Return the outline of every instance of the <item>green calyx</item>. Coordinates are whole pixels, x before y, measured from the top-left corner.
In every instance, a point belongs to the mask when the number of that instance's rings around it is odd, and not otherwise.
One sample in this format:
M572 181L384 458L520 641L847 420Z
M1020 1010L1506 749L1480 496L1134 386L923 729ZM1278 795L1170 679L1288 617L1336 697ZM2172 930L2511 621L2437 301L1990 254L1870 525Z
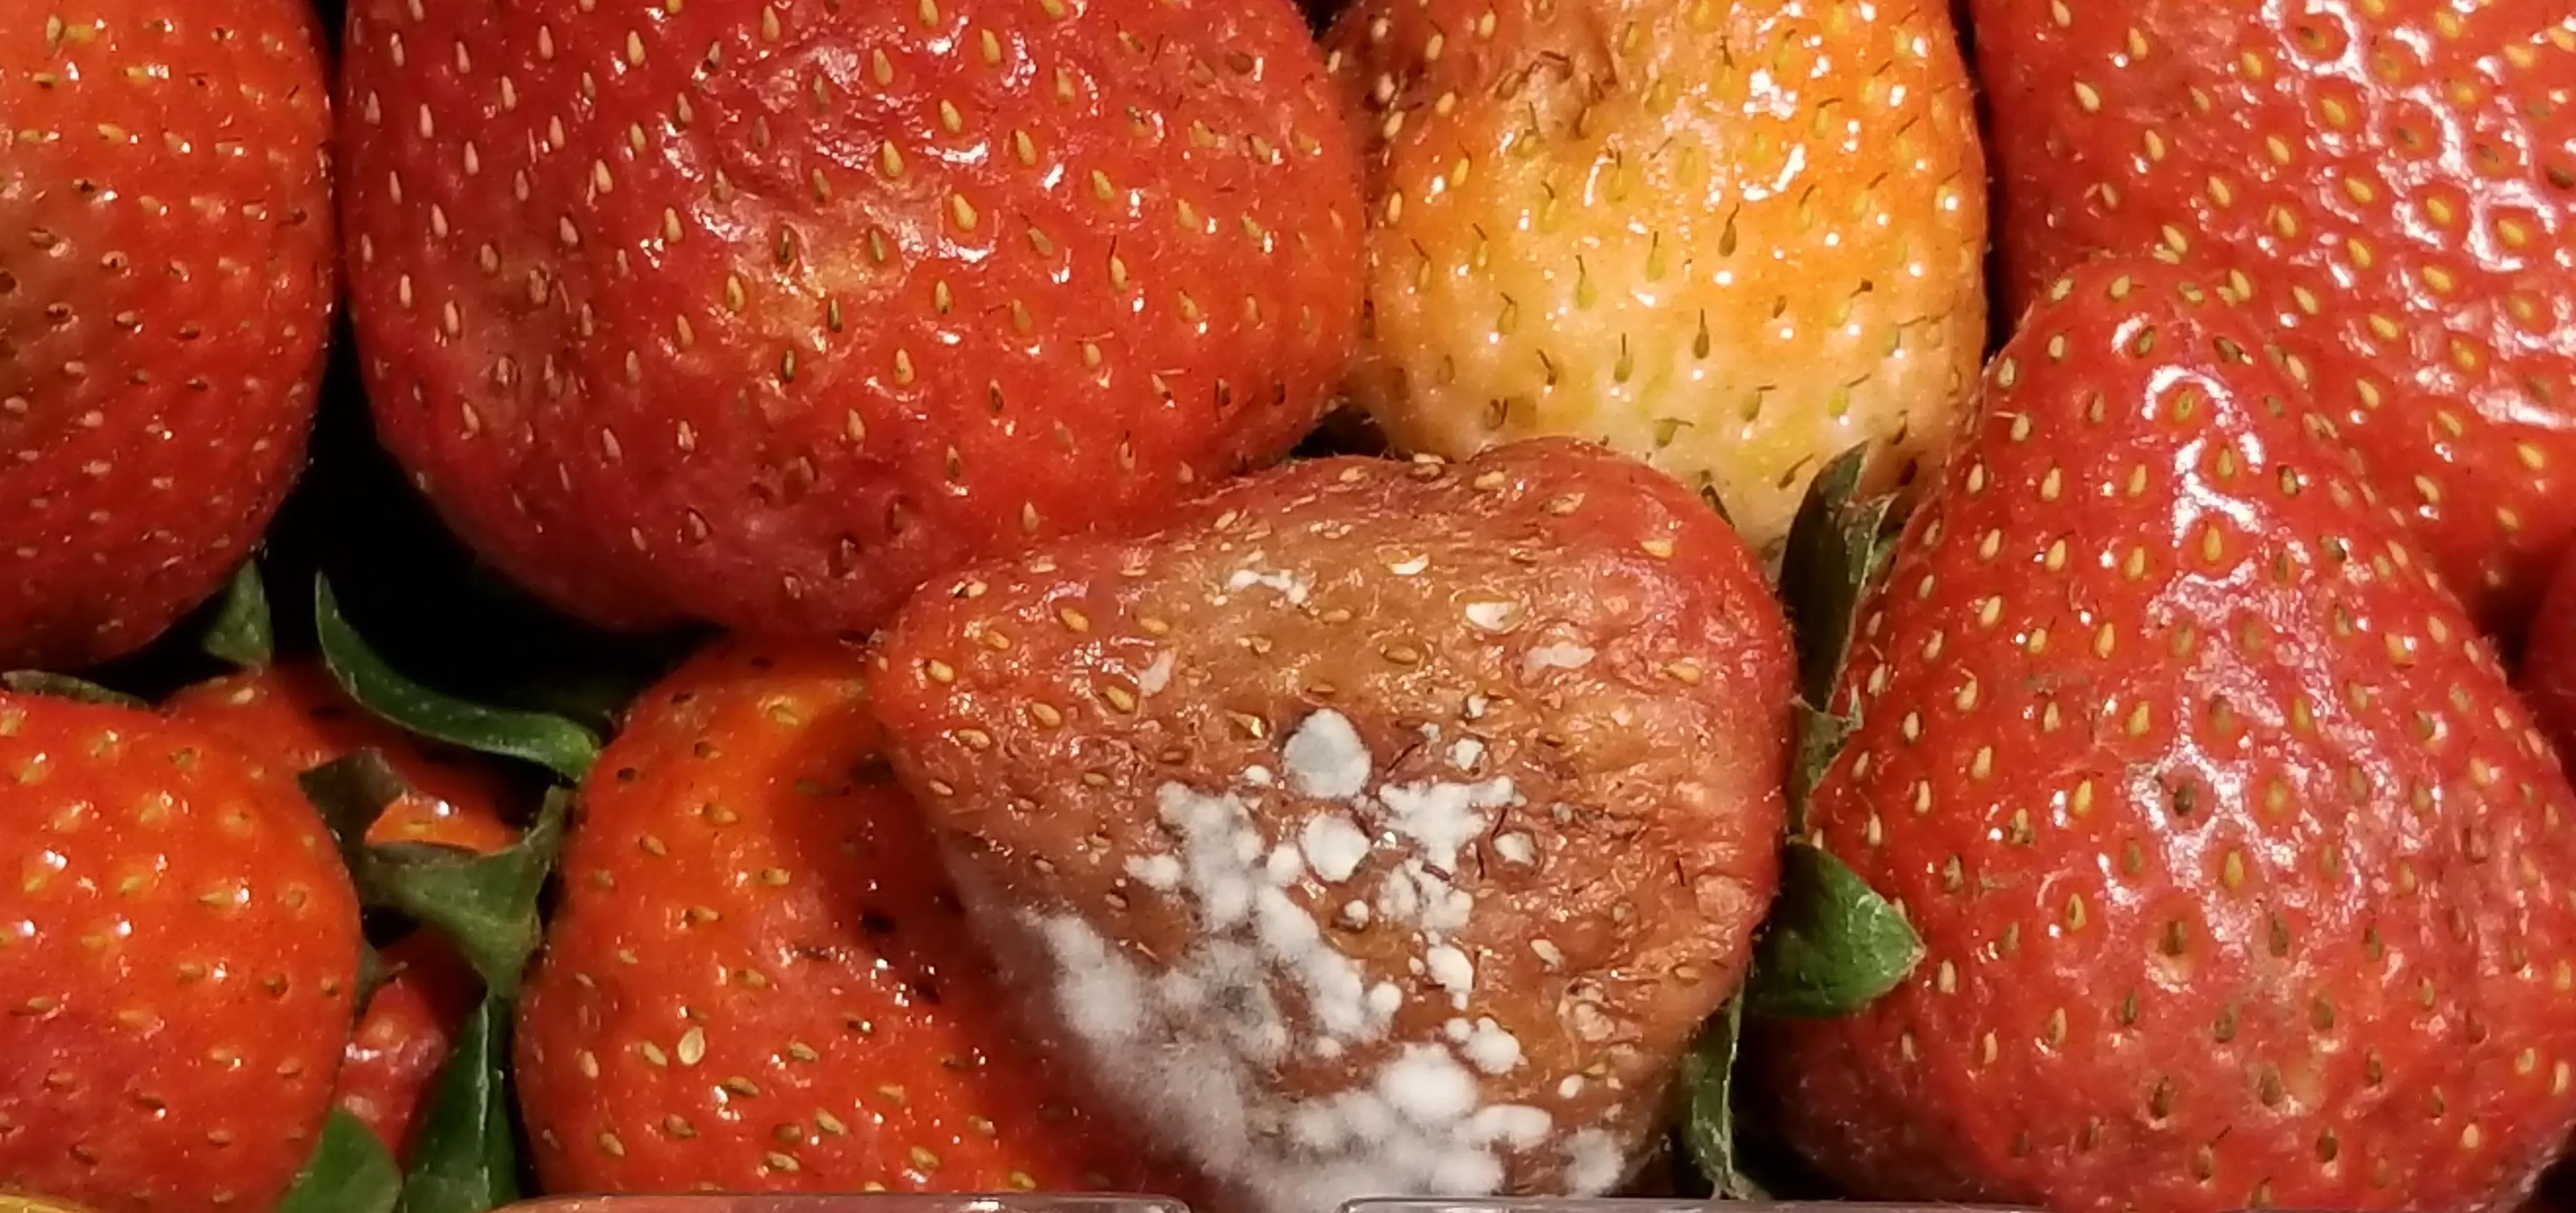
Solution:
M1807 809L1859 724L1856 707L1839 714L1832 709L1865 598L1884 573L1893 550L1890 498L1860 492L1868 454L1866 446L1844 452L1816 475L1784 545L1779 587L1798 637L1800 703L1794 709L1794 739L1788 793L1788 829L1777 896L1758 935L1745 987L1706 1025L1685 1062L1681 1085L1681 1142L1719 1199L1763 1199L1765 1186L1747 1177L1737 1115L1742 1093L1734 1070L1747 1018L1830 1018L1857 1013L1898 985L1922 959L1923 945L1900 910L1808 835Z

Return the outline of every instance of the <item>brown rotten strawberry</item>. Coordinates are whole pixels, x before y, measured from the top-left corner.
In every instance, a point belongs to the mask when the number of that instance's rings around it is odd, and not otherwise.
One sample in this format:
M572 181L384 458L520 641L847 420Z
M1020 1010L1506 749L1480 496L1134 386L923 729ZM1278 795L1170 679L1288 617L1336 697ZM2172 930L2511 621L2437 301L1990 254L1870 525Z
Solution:
M1809 1159L1860 1197L2024 1203L2071 1210L2223 1210L2243 1207L2508 1209L2525 1193L2576 1122L2576 1006L2567 995L2576 940L2576 803L2486 645L2389 507L2376 500L2227 285L2143 260L2092 265L2059 282L1987 373L1985 401L1944 480L1908 524L1884 583L1866 603L1835 703L1860 723L1810 808L1821 842L1906 912L1928 952L1903 985L1857 1016L1784 1026L1757 1049L1778 1088L1779 1124Z
M734 0L539 0L502 6L362 0L352 5L345 85L349 245L356 319L379 432L431 500L482 554L556 604L599 623L644 627L694 617L750 630L820 634L874 626L921 580L985 554L1098 525L1143 520L1194 485L1279 456L1314 425L1351 349L1360 305L1357 172L1313 43L1291 0L1033 0L1005 5Z
M211 732L135 710L0 692L0 772L10 780L0 819L0 1049L0 1190L59 1195L111 1213L173 1213L270 1207L306 1161L332 1102L334 1077L350 1028L361 942L356 898L329 833L288 773L264 767Z
M1399 446L1457 456L1533 434L1564 434L1606 441L1719 498L1757 549L1780 540L1811 476L1834 455L1868 442L1874 481L1889 484L1916 460L1938 461L1985 343L1985 180L1970 89L1947 11L1937 2L1876 6L1605 0L1366 0L1343 13L1331 38L1336 70L1366 125L1372 178L1369 358L1353 389Z
M1676 1056L1743 975L1748 936L1774 889L1791 669L1785 627L1746 545L1688 491L1643 466L1581 444L1545 439L1451 466L1342 458L1304 463L1211 495L1140 540L1068 542L929 586L892 625L873 684L905 779L951 842L1025 995L1067 1023L1096 1075L1254 1211L1300 1213L1361 1195L1608 1191L1646 1149Z
M519 1013L515 1078L539 1173L549 1189L575 1191L846 1191L1175 1190L1128 1139L1088 1108L1042 1050L1014 1031L917 814L876 758L881 736L861 693L859 660L828 647L769 649L734 643L701 655L646 694L592 771L562 868L565 895Z
M2252 0L2153 0L2117 5L2049 0L1976 0L1973 6L2004 214L1997 231L2017 302L2030 300L2061 272L2097 250L2180 250L2211 279L2236 270L2268 334L2298 359L2293 372L2363 455L2375 486L2416 521L2427 553L2485 622L2517 627L2576 528L2576 356L2565 336L2576 314L2576 29L2564 0L2514 0L2463 6L2424 0L2277 6Z
M0 502L0 665L77 667L142 646L216 589L256 541L287 491L302 457L336 284L326 145L331 120L314 20L305 0L53 0L0 4L0 257Z

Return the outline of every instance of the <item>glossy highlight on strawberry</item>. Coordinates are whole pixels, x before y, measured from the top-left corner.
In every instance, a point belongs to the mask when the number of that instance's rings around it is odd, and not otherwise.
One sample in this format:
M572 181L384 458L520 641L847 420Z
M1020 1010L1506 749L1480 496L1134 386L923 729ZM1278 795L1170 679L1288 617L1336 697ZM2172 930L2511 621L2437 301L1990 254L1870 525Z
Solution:
M219 587L257 542L301 466L337 288L327 141L332 120L316 21L305 0L44 0L0 5L0 453L0 665L75 668L122 655L152 640Z
M696 619L757 632L827 636L872 628L922 579L986 554L1101 525L1141 520L1206 482L1280 457L1317 422L1355 338L1360 303L1358 174L1312 39L1290 0L1021 0L995 5L810 0L550 0L499 7L362 0L352 6L344 90L349 255L360 350L379 434L443 516L483 556L557 606L600 624L638 629Z
M1928 954L1896 992L1851 1018L1775 1025L1761 1049L1785 1133L1855 1196L2034 1203L2060 1209L2511 1208L2576 1124L2576 1009L2566 994L2576 934L2576 800L2488 648L2393 511L2362 480L2234 287L2157 260L2091 262L2052 287L1987 373L1985 400L1951 470L1907 527L1885 581L1869 601L1835 701L1861 723L1810 807L1823 843L1908 914Z
M2291 374L2363 455L2373 484L2414 521L2427 554L2484 624L2517 630L2576 528L2576 356L2565 336L2576 320L2576 16L2555 0L2516 0L2462 7L2420 0L2327 0L2291 6L2247 0L2154 0L2121 6L2053 0L1976 0L1972 7L2002 204L1998 231L2014 307L2027 306L2059 274L2098 250L2177 252L2213 279L2234 274L2252 312L2292 357Z
M917 814L880 759L882 735L862 693L859 659L830 645L771 647L731 641L698 656L644 695L590 778L562 868L566 893L519 1011L514 1075L538 1173L551 1191L1179 1191L1182 1186L1066 1082L1044 1047L1019 1034Z
M325 1118L358 991L359 905L326 827L286 774L271 772L209 732L130 709L0 692L0 770L10 786L0 821L0 981L0 1188L72 1199L107 1213L199 1213L269 1207L302 1167Z

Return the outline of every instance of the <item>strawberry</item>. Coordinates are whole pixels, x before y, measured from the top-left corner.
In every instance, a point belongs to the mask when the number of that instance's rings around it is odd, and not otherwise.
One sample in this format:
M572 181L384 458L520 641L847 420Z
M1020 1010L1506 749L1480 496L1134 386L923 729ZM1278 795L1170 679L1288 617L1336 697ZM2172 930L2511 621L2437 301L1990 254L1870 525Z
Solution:
M418 928L378 951L391 974L369 997L351 1035L338 1077L337 1103L373 1132L398 1161L408 1159L432 1088L448 1064L459 1030L482 996L482 983L463 957L440 934Z
M258 539L300 466L336 287L326 144L330 121L315 20L303 0L61 0L0 6L0 242L0 450L0 499L12 503L0 537L0 664L81 667L140 647L214 592Z
M691 617L764 632L825 634L871 627L920 581L989 551L1152 514L1196 483L1281 455L1315 423L1354 343L1360 299L1358 173L1314 44L1291 0L1038 0L1005 6L829 0L541 0L501 7L365 0L353 3L346 61L348 222L357 328L381 436L452 525L485 557L560 607L606 625L642 628Z
M488 855L516 843L520 831L503 814L510 793L494 770L457 752L428 746L357 708L321 666L303 662L250 669L185 687L163 704L170 718L195 723L262 758L274 772L296 775L361 750L374 749L414 793L389 805L366 831L370 843L441 845ZM338 1102L376 1134L399 1159L407 1155L424 1101L446 1062L459 1027L474 1008L482 984L453 945L435 932L415 930L381 950L391 974L364 1003L340 1070Z
M1138 1189L1157 1182L1131 1145L1058 1082L1048 1058L1013 1031L918 816L875 758L880 734L861 693L859 660L828 646L770 649L735 642L700 655L646 694L588 778L563 864L564 896L519 1013L515 1076L539 1174L550 1191Z
M363 749L376 750L417 794L389 806L368 830L369 842L438 844L489 855L516 842L519 832L503 812L512 794L495 769L459 751L422 742L372 716L350 701L326 669L308 661L242 671L185 687L164 703L167 714L208 728L269 761L281 773L294 776Z
M2525 639L2519 671L2520 686L2536 718L2557 747L2563 761L2576 762L2576 552L2571 552L2552 578Z
M2232 0L2082 6L2058 0L1975 0L1978 57L1993 109L1992 144L2004 206L1999 237L2016 307L2094 250L2180 250L2211 280L2236 273L2273 339L2298 360L2293 371L2364 458L2374 484L2414 519L2429 555L2481 619L2500 628L2517 624L2576 524L2576 357L2563 338L2576 302L2576 18L2557 0L2514 0L2466 7L2416 0L2283 7Z
M2521 1196L2576 1121L2576 1011L2567 998L2576 939L2576 803L2483 639L2303 396L2241 294L2163 261L2088 263L2050 291L1987 372L1984 399L1949 470L1905 528L1885 580L1866 602L1834 703L1859 723L1809 808L1819 841L1908 914L1927 951L1906 982L1856 1016L1786 1023L1748 1054L1768 1062L1782 1131L1815 1164L1861 1197L2028 1203L2056 1209L2505 1208Z
M1642 1161L1679 1053L1743 976L1749 938L1775 884L1792 667L1785 624L1745 543L1679 484L1596 447L1539 439L1453 466L1350 458L1309 461L1210 495L1144 538L1072 540L926 588L892 624L871 681L904 778L940 828L1023 997L1064 1019L1097 1076L1255 1213L1309 1213L1357 1196L1611 1190Z
M1806 484L1824 462L1860 442L1874 445L1874 483L1890 484L1920 460L1937 461L1984 350L1985 176L1968 79L1952 27L1940 5L1814 6L1785 2L1650 4L1621 0L1363 0L1341 15L1330 42L1333 65L1366 129L1371 185L1369 357L1353 388L1400 448L1457 456L1534 434L1565 434L1608 442L1718 499L1758 549L1782 539Z
M210 732L138 710L0 692L0 767L11 787L0 821L0 1041L0 1190L53 1194L115 1213L267 1208L299 1172L331 1105L333 1077L349 1032L361 942L357 901L328 830L287 775L269 770Z

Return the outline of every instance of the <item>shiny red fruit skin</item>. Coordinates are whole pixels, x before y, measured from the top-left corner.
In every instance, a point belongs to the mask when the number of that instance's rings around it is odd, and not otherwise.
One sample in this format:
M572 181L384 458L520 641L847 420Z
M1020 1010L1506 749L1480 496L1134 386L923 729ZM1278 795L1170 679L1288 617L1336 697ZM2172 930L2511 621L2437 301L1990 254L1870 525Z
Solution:
M337 287L327 145L331 122L316 23L304 0L61 0L0 5L0 258L0 532L0 665L73 668L120 655L149 641L217 588L259 538L300 468Z
M2561 0L2512 0L2462 7L2422 0L2324 0L2288 6L2245 0L2154 0L2113 6L2053 0L1975 0L1980 71L1993 111L1990 140L2003 206L1997 231L2014 306L2095 250L2183 249L2209 274L2240 267L2255 304L2387 499L2416 521L2420 541L2481 622L2509 632L2520 623L2576 529L2576 354L2564 337L2576 317L2576 17Z
M1360 298L1358 170L1317 50L1290 0L1027 0L1001 5L740 0L535 0L492 6L363 0L352 6L344 79L347 241L360 346L380 435L455 529L497 566L564 610L613 627L647 627L694 618L761 633L826 635L871 627L928 575L1049 536L1148 517L1201 482L1276 458L1314 426L1356 340Z
M1909 915L1928 952L1894 993L1851 1018L1776 1024L1754 1050L1776 1081L1780 1124L1806 1155L1861 1197L2026 1203L2071 1210L2511 1208L2576 1123L2576 974L2576 799L2464 613L2262 347L2259 325L2183 272L2144 261L2079 269L1997 358L1961 454L1908 525L1886 580L1868 602L1836 704L1862 721L1811 806L1821 841Z
M2557 749L2563 764L2576 762L2576 552L2571 552L2553 577L2529 626L2518 669L2518 685L2538 722Z
M482 756L433 747L359 707L318 663L290 662L232 673L183 688L163 703L165 715L218 733L288 778L361 750L374 749L413 790L386 807L367 833L371 844L434 844L488 855L517 843L521 832L507 814L512 790ZM455 1035L483 991L479 977L446 938L430 930L416 930L380 950L380 959L394 974L368 998L347 1046L338 1081L338 1103L367 1125L398 1159L407 1157L421 1109L448 1060Z
M233 673L184 687L163 704L166 714L221 734L290 778L363 749L375 749L416 793L389 805L368 832L370 842L436 844L489 854L515 844L520 832L507 813L513 790L486 758L432 745L365 711L345 694L327 670L313 662L293 662Z
M422 929L378 950L382 961L396 971L370 997L349 1041L337 1082L336 1103L366 1125L399 1161L408 1161L429 1095L447 1065L461 1024L475 1009L484 989L478 975L445 938Z
M773 647L733 641L699 655L645 694L588 779L560 871L565 892L518 1010L514 1082L544 1188L559 1192L1170 1190L1128 1140L1082 1106L1051 1060L1021 1035L984 952L970 934L927 826L877 756L883 736L861 690L861 659L830 645Z
M360 946L357 900L327 829L288 776L271 772L210 733L133 710L0 693L0 774L11 782L0 826L0 1106L0 1188L64 1197L109 1213L192 1213L267 1208L305 1163L331 1102L334 1075L349 1036Z

